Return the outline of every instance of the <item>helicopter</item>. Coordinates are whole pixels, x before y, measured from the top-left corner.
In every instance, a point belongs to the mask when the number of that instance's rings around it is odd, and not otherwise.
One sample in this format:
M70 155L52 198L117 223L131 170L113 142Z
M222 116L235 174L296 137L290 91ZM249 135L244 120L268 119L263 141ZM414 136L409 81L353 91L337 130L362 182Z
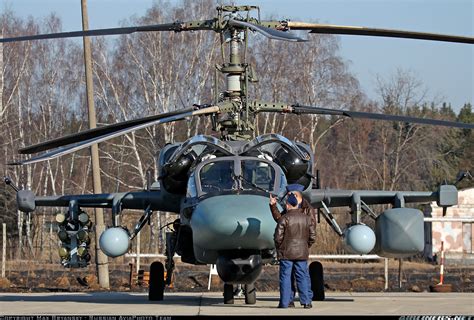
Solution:
M251 31L277 41L304 42L309 40L291 31L308 31L315 34L341 34L401 38L474 44L474 38L397 30L342 26L290 21L265 21L260 19L260 9L256 6L221 5L216 8L217 16L208 20L184 21L153 25L45 34L0 39L1 43L62 38L127 34L139 32L166 32L213 31L219 34L222 52L228 51L228 60L215 68L224 78L225 88L216 88L217 95L211 104L194 104L192 107L99 127L25 147L18 151L22 154L42 154L11 162L12 165L26 165L53 159L140 129L200 116L209 117L213 131L218 132L221 136L197 135L182 142L168 143L159 153L158 160L159 178L144 190L118 193L37 196L31 191L18 189L8 177L4 179L17 193L18 209L24 212L33 212L39 207L66 207L68 212L56 220L66 232L62 237L65 250L61 256L63 266L73 268L87 266L90 259L86 250L91 226L82 209L95 207L110 208L112 213L112 226L103 232L100 239L100 249L111 258L127 254L131 242L142 229L154 212L170 212L177 215L171 232L167 233L166 263L154 262L150 269L149 300L163 300L165 285L171 283L175 254L180 256L182 262L195 265L216 264L218 274L224 283L224 304L234 303L234 285L244 285L245 303L256 304L255 283L264 265L275 262L273 235L276 225L269 211L268 202L270 194L278 197L280 210L284 203L288 185L295 184L303 186L303 195L324 218L350 249L357 254L365 254L372 251L383 257L398 258L412 256L424 249L423 213L419 209L407 208L406 204L436 201L439 206L446 208L457 204L457 188L446 183L433 192L408 191L321 189L314 174L314 154L309 145L299 141L293 141L277 133L254 136L254 123L258 114L266 112L299 115L324 115L414 123L473 129L473 124L424 118L325 108L305 105L250 100L248 88L255 81L251 65L245 58ZM324 292L321 288L322 268L317 261L310 267L314 300L324 300ZM143 214L132 231L121 226L121 216L124 209L143 210ZM344 229L338 224L330 210L337 207L350 207L351 223ZM375 218L375 231L360 221L363 213ZM392 207L377 215L369 206L389 203Z

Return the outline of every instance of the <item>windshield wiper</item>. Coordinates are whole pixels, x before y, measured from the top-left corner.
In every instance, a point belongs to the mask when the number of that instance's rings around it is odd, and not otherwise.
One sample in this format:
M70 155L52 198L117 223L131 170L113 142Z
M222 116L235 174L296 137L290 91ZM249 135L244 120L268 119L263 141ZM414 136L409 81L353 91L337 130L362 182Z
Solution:
M269 191L261 187L250 181L246 179L242 176L240 176L240 180L249 184L253 187L259 190L264 192L269 193Z

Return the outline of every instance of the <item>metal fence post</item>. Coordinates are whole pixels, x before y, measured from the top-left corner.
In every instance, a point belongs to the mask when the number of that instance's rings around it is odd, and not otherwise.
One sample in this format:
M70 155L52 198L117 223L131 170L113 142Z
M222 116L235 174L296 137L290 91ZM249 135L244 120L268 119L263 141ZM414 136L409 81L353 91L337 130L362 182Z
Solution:
M399 288L402 288L402 260L403 262L402 258L399 258L399 276L398 274L399 280Z
M2 278L5 278L6 257L6 223L3 223L2 226L3 237L2 260Z
M137 235L136 239L137 239L136 247L137 255L137 260L136 265L137 275L139 274L140 266L140 250L141 244L140 237L140 231Z

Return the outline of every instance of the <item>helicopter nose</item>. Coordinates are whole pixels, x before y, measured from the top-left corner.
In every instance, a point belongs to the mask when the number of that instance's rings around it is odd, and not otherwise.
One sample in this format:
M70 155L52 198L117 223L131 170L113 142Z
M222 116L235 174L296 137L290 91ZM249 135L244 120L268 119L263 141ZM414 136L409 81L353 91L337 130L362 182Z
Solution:
M203 200L198 204L193 213L190 221L193 232L193 242L200 247L212 250L243 249L265 249L274 248L273 236L276 225L271 213L269 206L269 199L265 197L256 195L221 195L208 198Z

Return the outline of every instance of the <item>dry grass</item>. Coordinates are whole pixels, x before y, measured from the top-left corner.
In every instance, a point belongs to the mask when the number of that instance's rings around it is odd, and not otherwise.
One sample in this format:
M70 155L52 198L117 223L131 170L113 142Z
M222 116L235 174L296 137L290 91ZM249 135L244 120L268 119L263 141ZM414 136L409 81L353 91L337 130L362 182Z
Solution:
M98 284L94 265L84 269L66 269L57 264L50 264L15 262L9 262L7 266L7 279L0 279L0 291L93 291L100 290ZM330 291L354 291L361 292L366 291L379 292L384 290L384 261L355 262L347 263L325 260L323 262L326 288ZM426 263L404 261L403 266L402 279L403 289L398 289L398 261L390 258L389 263L390 291L412 291L416 292L428 290L429 285L436 284L439 280L439 266ZM175 292L184 291L207 291L207 287L209 272L209 266L193 266L176 261L175 278L174 287L166 290ZM452 283L455 291L474 292L474 266L445 266L445 279L447 283ZM130 291L129 283L130 269L128 263L110 263L109 269L111 289L115 291ZM261 275L257 281L256 286L259 291L278 291L278 266L265 266ZM214 275L211 290L221 292L223 283ZM143 259L142 268L147 271L152 259ZM144 292L148 289L143 287L135 287L131 290Z

